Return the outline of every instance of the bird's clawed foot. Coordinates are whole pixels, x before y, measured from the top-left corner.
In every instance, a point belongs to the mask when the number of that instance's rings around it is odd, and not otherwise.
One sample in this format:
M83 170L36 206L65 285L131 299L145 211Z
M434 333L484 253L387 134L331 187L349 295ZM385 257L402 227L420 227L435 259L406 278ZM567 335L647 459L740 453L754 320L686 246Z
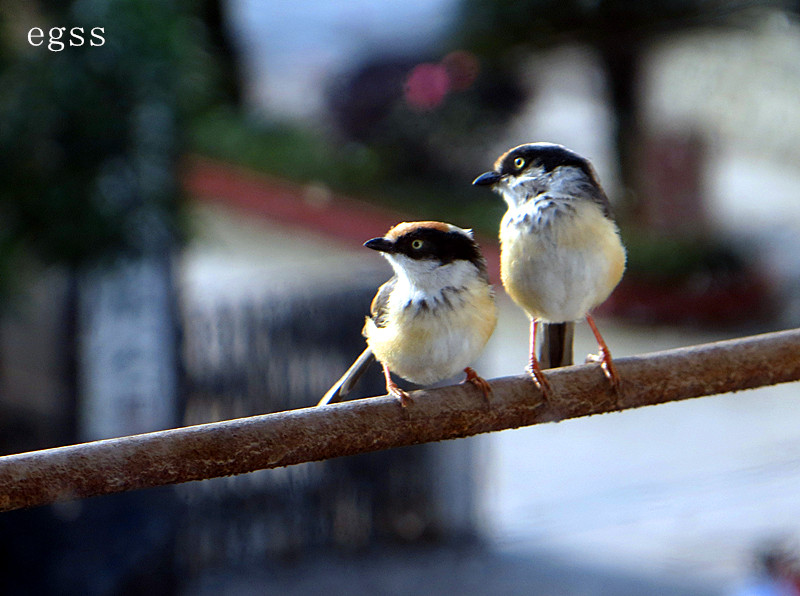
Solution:
M526 368L526 372L530 375L533 380L542 393L545 399L548 399L552 392L552 388L537 360L532 359Z
M621 380L613 362L611 355L607 350L601 347L599 354L589 354L586 359L586 363L599 363L606 377L609 381L613 390L618 394L620 390Z
M587 315L586 319L594 335L599 347L599 354L587 356L586 362L599 362L605 375L609 381L613 389L619 397L621 381L612 360L611 354L591 315Z
M479 376L475 370L470 367L463 369L467 376L463 383L469 382L476 386L483 394L488 405L491 406L491 400L490 398L492 391L490 384L483 378Z
M395 397L399 399L400 403L403 408L407 407L412 401L410 395L406 391L399 387L396 383L392 382L387 382L386 388L387 390L387 394Z

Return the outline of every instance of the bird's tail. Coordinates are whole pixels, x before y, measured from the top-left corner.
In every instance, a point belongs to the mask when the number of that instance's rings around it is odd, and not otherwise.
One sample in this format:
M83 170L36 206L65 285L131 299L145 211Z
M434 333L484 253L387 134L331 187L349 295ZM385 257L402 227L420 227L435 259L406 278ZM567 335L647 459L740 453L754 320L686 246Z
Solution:
M550 368L557 368L563 366L567 366L573 364L573 350L574 322L565 322L561 323L544 323L542 331L542 336L539 343L539 352L538 357L540 365L543 369Z
M339 401L346 396L350 392L367 369L375 360L375 357L370 347L367 347L351 366L335 384L330 388L316 406L321 406Z

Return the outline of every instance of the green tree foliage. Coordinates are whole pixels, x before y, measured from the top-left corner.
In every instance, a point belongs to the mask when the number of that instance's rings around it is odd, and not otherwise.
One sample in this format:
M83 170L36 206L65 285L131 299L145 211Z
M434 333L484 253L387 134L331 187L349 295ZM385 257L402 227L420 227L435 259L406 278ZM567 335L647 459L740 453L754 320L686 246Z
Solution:
M45 42L36 48L29 45L26 30L16 39L7 34L0 57L0 196L0 265L8 270L15 254L32 252L42 262L74 266L123 251L139 251L164 244L179 229L179 206L176 173L183 124L187 116L208 102L206 56L200 48L204 27L176 2L151 2L144 0L93 0L38 5ZM49 29L66 25L63 50L48 50ZM84 27L84 45L70 46L69 28ZM102 26L105 43L92 47L89 31Z

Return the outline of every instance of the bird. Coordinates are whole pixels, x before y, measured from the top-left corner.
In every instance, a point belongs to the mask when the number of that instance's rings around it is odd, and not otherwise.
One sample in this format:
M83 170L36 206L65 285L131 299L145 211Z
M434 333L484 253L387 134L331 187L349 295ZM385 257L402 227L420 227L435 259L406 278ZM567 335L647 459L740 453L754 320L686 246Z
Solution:
M376 360L382 365L387 393L398 398L404 407L409 404L410 396L392 380L391 373L417 385L431 385L465 371L467 381L478 387L488 402L491 392L491 386L469 366L483 350L496 326L497 309L484 258L471 230L436 221L399 222L384 235L364 242L365 247L378 251L388 260L394 271L393 277L379 288L373 300L362 333L366 339L367 347L340 379L329 389L317 405L321 406L338 401L347 395L372 362Z
M501 249L501 280L506 291L515 303L523 309L530 319L530 357L527 369L545 396L552 391L535 352L539 324L544 325L542 353L548 367L572 364L572 335L575 321L586 319L599 346L599 354L587 359L601 363L603 371L615 390L619 390L620 380L610 352L590 312L604 302L621 280L626 266L626 252L607 197L590 162L579 154L558 143L537 142L520 145L505 152L496 161L492 170L477 177L472 185L489 187L500 195L508 206L501 221L499 234Z

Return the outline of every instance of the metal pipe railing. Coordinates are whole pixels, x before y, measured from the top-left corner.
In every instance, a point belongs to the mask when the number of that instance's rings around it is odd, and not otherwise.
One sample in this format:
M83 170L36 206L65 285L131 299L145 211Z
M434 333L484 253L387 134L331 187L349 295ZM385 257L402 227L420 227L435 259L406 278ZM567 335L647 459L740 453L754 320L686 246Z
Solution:
M313 407L0 457L0 512L61 501L236 474L343 456L512 428L800 380L800 329L795 329L614 360L623 383L619 394L614 392L597 364L567 367L546 371L553 393L546 401L527 375L491 380L493 393L489 405L479 390L468 384L411 392L412 403L404 409L395 398L375 397L317 408Z

